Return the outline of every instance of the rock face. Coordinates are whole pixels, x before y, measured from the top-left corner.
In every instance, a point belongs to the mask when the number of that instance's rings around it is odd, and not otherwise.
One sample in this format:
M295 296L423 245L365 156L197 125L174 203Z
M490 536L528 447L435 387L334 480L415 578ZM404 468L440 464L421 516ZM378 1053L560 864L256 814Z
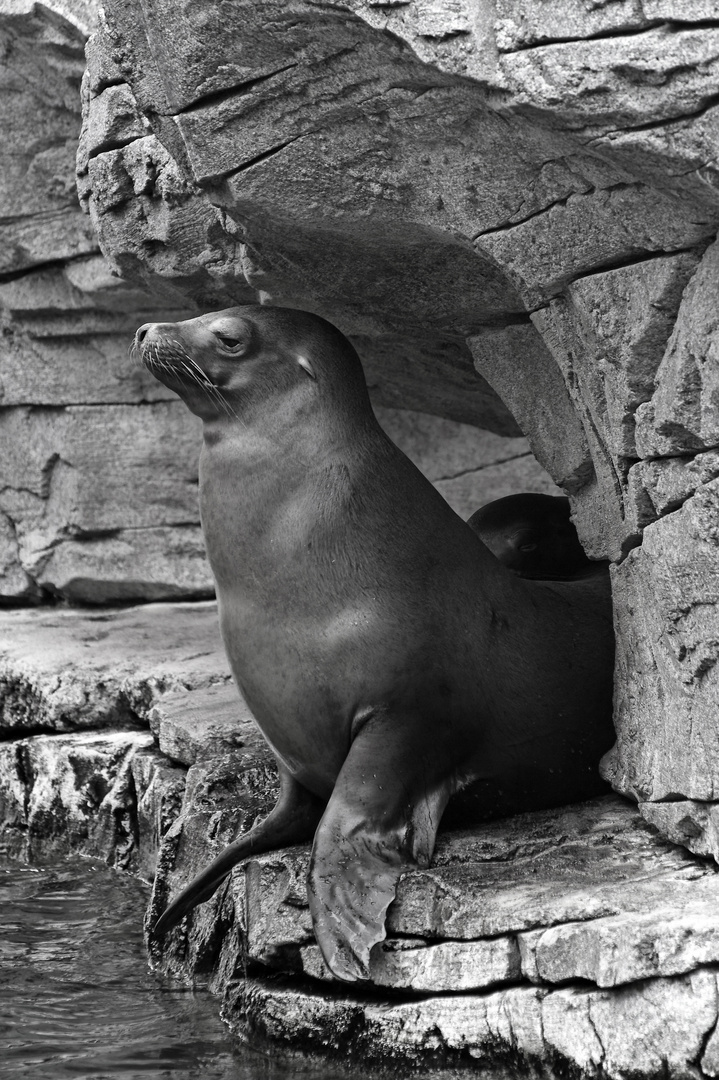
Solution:
M4 241L0 283L0 327L3 343L0 376L0 454L4 466L0 504L0 600L36 600L52 594L82 601L212 595L197 518L194 490L197 431L168 392L146 376L127 355L128 341L137 324L150 318L179 317L187 303L162 288L133 287L112 276L98 246L92 226L78 205L73 171L81 120L79 93L87 34L98 21L95 3L59 2L43 5L23 0L0 9L0 38L5 61L0 89L4 154L0 180L3 210L0 226ZM164 486L162 498L148 487L153 478Z
M719 869L658 837L630 803L615 795L440 836L431 869L405 875L389 914L388 939L373 951L370 986L350 988L330 978L313 939L305 888L309 850L300 846L249 859L187 923L174 931L157 963L176 974L206 982L222 999L223 1016L242 1039L384 1067L435 1069L446 1077L481 1068L501 1077L526 1073L549 1080L560 1073L595 1078L714 1077L719 1070L717 964L719 960ZM0 845L5 853L29 858L64 851L100 856L117 867L154 880L153 911L217 850L269 808L277 787L272 757L230 682L214 627L214 605L158 605L93 613L14 611L0 615L5 694L0 731ZM82 692L84 711L57 677L62 650ZM53 719L41 735L29 729L25 700L32 676L37 716ZM30 634L36 633L46 663L36 660L31 675L23 659ZM110 655L122 674L111 682ZM158 671L157 683L148 686L147 669Z

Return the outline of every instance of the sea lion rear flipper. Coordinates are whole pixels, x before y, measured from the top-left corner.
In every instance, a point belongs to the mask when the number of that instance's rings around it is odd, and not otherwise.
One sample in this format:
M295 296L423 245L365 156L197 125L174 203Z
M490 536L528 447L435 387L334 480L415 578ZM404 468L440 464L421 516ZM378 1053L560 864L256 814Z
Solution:
M234 866L248 857L310 839L313 835L324 808L324 802L300 785L283 766L279 765L280 791L276 805L266 818L225 848L175 899L166 909L150 932L152 937L162 936L196 906L210 898Z
M326 964L335 976L346 981L369 978L370 949L385 938L385 914L395 895L398 880L405 870L429 864L441 815L454 787L450 768L444 768L436 746L422 745L414 725L387 721L369 722L355 739L337 779L334 791L315 835L308 884L308 894L316 938Z

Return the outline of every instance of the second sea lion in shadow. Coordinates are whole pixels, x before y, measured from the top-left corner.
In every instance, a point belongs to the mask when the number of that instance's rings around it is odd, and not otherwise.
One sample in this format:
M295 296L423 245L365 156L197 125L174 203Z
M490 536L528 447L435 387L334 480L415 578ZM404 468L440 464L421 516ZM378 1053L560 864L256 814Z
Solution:
M522 493L507 496L486 504L473 513L467 522L493 554L518 576L531 579L574 580L596 572L606 572L608 563L591 561L585 553L571 519L569 498L539 493Z
M302 312L246 305L173 324L148 324L137 332L136 345L144 364L204 421L204 440L200 462L201 517L208 555L216 582L222 635L235 679L277 760L281 787L277 804L267 818L228 846L168 907L153 930L159 936L210 895L238 862L257 853L314 838L307 889L314 929L325 962L338 979L367 979L371 948L385 937L385 916L402 872L429 864L444 810L454 823L468 825L495 816L586 799L605 789L596 765L614 739L611 719L613 654L611 603L607 575L572 582L523 580L504 567L379 426L371 407L360 361L350 343L329 322Z

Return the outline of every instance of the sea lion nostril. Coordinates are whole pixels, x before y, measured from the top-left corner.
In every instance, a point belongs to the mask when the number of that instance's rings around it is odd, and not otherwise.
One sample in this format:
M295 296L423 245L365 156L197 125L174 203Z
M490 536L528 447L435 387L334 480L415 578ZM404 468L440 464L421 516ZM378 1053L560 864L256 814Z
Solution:
M140 345L142 344L148 332L153 324L147 323L138 328L135 336L137 344Z

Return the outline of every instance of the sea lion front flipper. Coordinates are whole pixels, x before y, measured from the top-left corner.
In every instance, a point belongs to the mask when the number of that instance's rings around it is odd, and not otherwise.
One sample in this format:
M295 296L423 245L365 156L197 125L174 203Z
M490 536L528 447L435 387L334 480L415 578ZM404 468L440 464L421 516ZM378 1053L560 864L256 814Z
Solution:
M368 722L353 742L315 836L309 872L308 893L315 934L325 962L335 976L347 982L369 978L370 949L385 938L385 914L395 895L398 880L405 870L429 864L441 815L454 788L452 773L428 738L420 738L414 725L381 720ZM423 725L427 734L431 734L430 725Z
M324 810L324 802L300 785L284 767L279 764L280 791L276 805L266 818L225 848L175 899L166 909L150 932L152 937L162 936L196 906L210 898L232 869L245 858L292 844L309 840L313 835Z

